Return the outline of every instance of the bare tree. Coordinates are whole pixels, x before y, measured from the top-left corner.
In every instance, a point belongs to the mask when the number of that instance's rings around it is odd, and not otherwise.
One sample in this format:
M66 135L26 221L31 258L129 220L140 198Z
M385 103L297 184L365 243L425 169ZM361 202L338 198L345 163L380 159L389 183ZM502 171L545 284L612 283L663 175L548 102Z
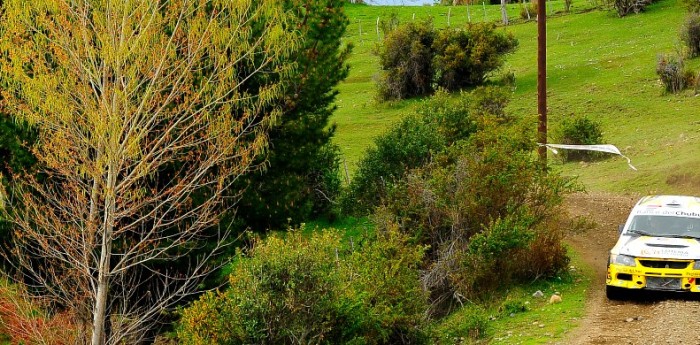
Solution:
M283 89L280 78L293 70L293 65L283 61L298 40L285 25L285 17L275 0L137 0L6 0L0 29L2 58L0 69L4 87L3 95L5 108L37 128L40 134L34 152L44 169L40 178L27 176L8 216L16 226L16 245L11 259L30 289L50 300L52 305L71 312L82 327L81 342L95 344L137 343L147 336L147 331L170 307L195 290L207 269L207 260L220 246L209 248L209 255L191 259L186 275L154 268L154 263L186 259L210 230L216 228L226 188L250 168L254 158L266 145L265 127L280 113L276 106ZM228 233L223 229L216 234L220 244Z

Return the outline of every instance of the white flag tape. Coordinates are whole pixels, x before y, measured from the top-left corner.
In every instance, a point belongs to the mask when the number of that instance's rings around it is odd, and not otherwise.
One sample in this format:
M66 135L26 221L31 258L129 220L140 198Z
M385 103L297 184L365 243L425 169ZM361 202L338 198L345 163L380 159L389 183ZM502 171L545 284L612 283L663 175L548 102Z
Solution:
M637 172L637 169L631 164L631 160L620 152L616 146L608 144L596 145L578 145L556 144L544 144L538 143L539 146L545 146L555 154L558 154L557 147L558 149L581 150L594 151L610 153L619 155L627 160L629 167Z

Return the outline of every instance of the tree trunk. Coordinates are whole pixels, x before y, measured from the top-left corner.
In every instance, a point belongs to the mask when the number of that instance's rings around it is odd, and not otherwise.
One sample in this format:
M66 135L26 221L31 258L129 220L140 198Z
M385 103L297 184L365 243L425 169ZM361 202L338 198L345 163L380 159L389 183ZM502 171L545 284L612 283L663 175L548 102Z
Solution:
M102 240L102 247L98 272L98 283L93 312L93 316L92 345L105 345L105 329L106 311L109 289L111 252L114 222L115 202L114 190L116 183L114 164L110 164L107 176L107 181L105 189L105 209Z

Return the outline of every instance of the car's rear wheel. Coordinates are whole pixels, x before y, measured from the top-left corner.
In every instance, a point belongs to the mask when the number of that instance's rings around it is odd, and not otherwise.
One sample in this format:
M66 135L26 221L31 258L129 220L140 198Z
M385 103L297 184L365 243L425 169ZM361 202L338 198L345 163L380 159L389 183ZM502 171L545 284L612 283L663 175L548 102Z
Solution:
M623 300L627 298L629 296L627 291L624 289L617 287L606 285L606 297L610 300Z

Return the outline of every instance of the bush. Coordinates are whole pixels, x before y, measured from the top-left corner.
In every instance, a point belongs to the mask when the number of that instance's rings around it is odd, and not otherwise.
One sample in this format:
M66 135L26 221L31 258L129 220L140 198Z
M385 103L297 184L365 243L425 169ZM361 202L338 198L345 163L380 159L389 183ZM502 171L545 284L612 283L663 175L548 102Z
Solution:
M426 312L428 308L428 296L420 284L419 273L425 249L423 246L409 245L408 237L399 232L397 228L386 228L375 237L370 239L368 244L358 252L354 252L342 274L347 279L341 289L345 292L342 311L347 321L341 328L343 332L341 338L328 338L333 343L341 343L335 339L348 339L351 344L422 344L428 341L426 329L429 321Z
M424 313L427 299L419 284L417 269L423 254L421 247L407 245L404 237L396 231L389 231L381 234L355 252L344 250L338 232L315 233L309 240L296 233L289 233L285 239L273 236L257 245L248 259L239 254L230 280L230 288L222 292L206 294L183 312L178 335L182 344L304 344L308 343L329 344L418 344L426 342Z
M375 147L369 148L360 161L355 175L349 186L347 193L343 196L342 204L343 211L348 214L365 214L380 204L396 182L404 178L410 169L422 166L431 160L433 156L458 141L466 138L476 131L476 123L472 113L474 109L473 95L464 92L457 97L452 97L442 89L433 97L424 101L418 106L416 114L408 116L383 135L375 139ZM490 94L485 94L477 98L484 104L491 102L501 105L503 100L488 101L489 97L496 97L500 93L494 92Z
M643 12L647 5L652 4L652 0L615 0L613 6L617 11L619 16L622 17L632 13L638 13Z
M521 279L545 277L552 277L568 266L570 261L563 241L564 233L563 229L567 229L560 226L562 222L558 215L554 215L544 221L535 234L528 247L515 253L513 262L516 263L512 269L515 276Z
M432 48L434 52L433 64L437 75L436 84L450 91L457 90L482 84L489 73L500 68L504 62L503 56L514 51L519 42L510 34L504 34L495 30L495 23L480 23L476 24L469 24L465 30L457 29L444 29L437 32Z
M365 214L378 205L392 187L394 183L402 178L408 170L422 165L429 161L433 153L441 151L445 145L445 139L439 132L434 124L428 123L418 116L412 115L405 118L385 134L375 139L375 146L368 149L359 163L354 177L349 186L348 191L343 197L343 211L348 214Z
M473 113L482 116L492 116L502 123L509 122L514 119L506 114L505 109L510 99L510 94L505 87L488 86L483 87L477 87L472 93L474 101L473 104Z
M531 137L519 135L520 128L505 130L497 126L489 126L474 134L465 142L459 143L434 159L432 163L420 169L414 169L389 195L377 216L380 228L394 222L416 242L429 246L422 282L431 292L434 314L441 315L448 312L463 300L479 298L485 294L513 281L534 279L564 268L567 260L560 260L559 254L564 253L559 228L549 227L549 223L559 213L562 195L573 190L573 184L557 174L540 170L537 158L531 154L535 146ZM533 260L521 259L532 254ZM557 258L548 261L541 257Z
M479 105L474 103L475 96L475 92L469 93L462 92L456 97L451 96L445 89L438 89L435 95L420 103L416 110L416 114L420 116L424 122L436 126L437 130L444 138L445 146L449 146L458 141L467 138L476 131L476 125L473 115L474 109Z
M43 303L39 299L31 297L24 287L10 284L4 280L0 280L0 332L9 338L12 344L52 344L59 345L78 344L80 339L79 332L81 326L75 321L79 318L67 311L58 311L51 313L44 311L51 308Z
M433 84L452 92L453 91L482 84L489 74L502 66L504 55L514 51L519 42L510 34L504 34L495 30L495 24L489 23L470 24L464 29L444 29L436 31L430 21L402 24L386 34L383 46L378 51L382 73L378 84L380 100L394 100L427 95L433 93Z
M688 49L688 56L692 58L695 57L700 56L700 14L693 13L688 16L684 25L681 31L681 40L684 42Z
M338 317L332 305L339 296L335 288L339 283L339 277L333 257L335 249L340 246L338 236L327 233L307 243L297 234L290 234L285 242L282 238L272 237L256 247L252 258L246 259L240 254L229 280L231 286L227 291L207 294L184 312L182 318L182 330L179 335L182 342L188 344L261 344L290 343L291 338L303 342L323 336Z
M683 58L680 56L671 56L662 54L658 56L656 72L665 88L665 91L671 93L677 93L692 85L696 85L695 75L692 71L686 70Z
M700 13L700 0L685 0L684 3L684 4L689 12L692 13Z
M432 64L432 55L431 47L435 36L435 32L431 21L423 21L419 22L413 22L399 26L386 34L383 45L379 52L380 65L383 72L378 83L379 95L379 100L394 100L426 95L432 93L432 79L434 72Z
M530 20L535 20L537 16L537 3L530 2L528 3L524 1L520 3L520 16L521 18L529 21Z
M602 143L602 135L601 124L585 116L578 116L573 118L565 118L561 123L555 136L557 137L559 142L563 144L584 145L592 145ZM559 154L563 161L586 160L593 159L601 156L598 152L577 150L560 150Z

